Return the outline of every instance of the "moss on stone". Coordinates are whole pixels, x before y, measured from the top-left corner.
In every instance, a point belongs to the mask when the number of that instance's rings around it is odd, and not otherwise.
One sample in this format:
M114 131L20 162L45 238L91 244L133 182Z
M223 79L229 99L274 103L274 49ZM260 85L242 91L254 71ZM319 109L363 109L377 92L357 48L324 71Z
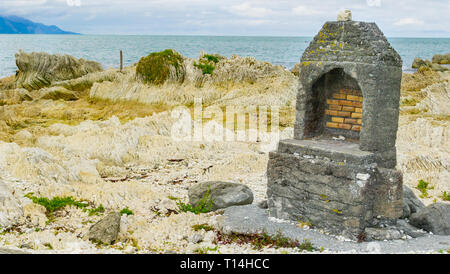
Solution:
M171 70L174 69L177 76L183 74L183 57L177 52L171 49L167 49L160 52L156 52L152 53L146 57L141 58L136 68L136 73L137 77L141 79L144 83L151 84L159 85L163 84L170 78L171 74Z

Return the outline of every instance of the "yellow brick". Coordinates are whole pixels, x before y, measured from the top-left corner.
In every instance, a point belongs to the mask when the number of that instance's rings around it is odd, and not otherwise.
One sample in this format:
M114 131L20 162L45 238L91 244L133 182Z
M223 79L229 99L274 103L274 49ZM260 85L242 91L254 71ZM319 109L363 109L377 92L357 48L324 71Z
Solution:
M348 124L357 124L358 119L357 121L357 119L346 118L344 122Z
M340 110L338 111L342 110L342 106L336 105L329 105L329 109L332 110Z
M362 118L362 114L360 113L352 113L351 116L353 118Z
M362 108L362 102L351 102L351 105L358 108Z
M338 103L339 105L348 106L352 106L354 102L349 101L345 100L339 100Z
M358 100L359 102L363 102L363 97L359 96L358 95Z
M352 125L346 124L339 124L339 128L342 129L348 130L352 129Z
M361 131L361 126L356 126L356 125L351 128L353 131Z
M340 92L342 94L352 94L352 90L346 89L341 89Z
M348 97L344 94L336 93L334 95L333 93L333 98L338 99L345 99Z
M337 123L327 122L326 125L327 127L332 128L339 128L339 124Z
M362 108L355 108L355 112L360 113L362 113Z
M337 114L337 116L347 117L351 117L351 113L349 112L338 111Z
M327 103L327 104L332 105L339 105L339 101L337 100L329 100L328 98Z
M351 95L347 95L347 100L355 101L359 101L359 97L357 96Z
M344 118L336 117L332 117L332 122L339 123L344 123Z
M334 116L338 116L338 111L330 110L326 110L325 113L327 115Z
M354 112L355 110L355 108L354 107L344 106L343 105L342 110L345 111Z

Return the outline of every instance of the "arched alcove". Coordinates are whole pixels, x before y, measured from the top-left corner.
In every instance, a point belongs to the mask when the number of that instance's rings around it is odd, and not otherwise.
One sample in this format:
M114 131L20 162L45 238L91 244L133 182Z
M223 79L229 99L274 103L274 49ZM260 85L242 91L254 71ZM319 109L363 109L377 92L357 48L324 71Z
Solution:
M340 68L336 68L321 76L313 83L309 100L306 102L308 111L305 118L305 136L312 138L318 137L329 138L335 136L343 136L349 139L358 141L362 127L362 116L363 96L360 88L356 80L347 74Z

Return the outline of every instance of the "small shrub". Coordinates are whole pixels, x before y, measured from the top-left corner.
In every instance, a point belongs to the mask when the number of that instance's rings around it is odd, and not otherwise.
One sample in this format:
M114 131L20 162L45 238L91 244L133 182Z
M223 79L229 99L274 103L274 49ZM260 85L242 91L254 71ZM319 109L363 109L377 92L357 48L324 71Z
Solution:
M177 202L178 207L180 211L185 212L191 212L197 214L206 213L211 212L214 204L211 198L210 197L210 190L208 189L207 193L202 197L197 206L193 206L190 204L186 204L180 201Z
M146 57L141 58L136 68L136 75L145 83L160 85L164 84L169 78L172 66L174 68L177 75L182 75L183 57L177 52L171 49L167 49L160 52L156 52L152 53Z
M447 193L445 190L442 194L441 198L445 201L450 201L450 193Z
M429 198L429 194L428 194L427 190L433 189L433 187L429 187L429 183L423 180L420 180L416 188L421 191L422 194L419 196L422 198Z
M210 74L208 75L212 75L215 69L216 64L220 61L220 57L218 56L206 54L199 59L199 63L195 62L194 61L194 66L202 70L203 75Z
M105 212L105 210L103 206L104 205L100 205L99 207L91 209L87 209L83 210L89 212L89 216L98 215Z
M120 213L122 215L132 215L134 214L133 211L129 210L131 209L125 208L121 210Z
M40 198L33 196L33 193L29 193L24 196L29 199L32 200L34 204L35 203L40 205L46 208L48 216L59 210L67 206L74 206L78 208L85 208L90 205L89 204L85 202L79 201L74 200L73 197L55 197L51 200L47 198Z

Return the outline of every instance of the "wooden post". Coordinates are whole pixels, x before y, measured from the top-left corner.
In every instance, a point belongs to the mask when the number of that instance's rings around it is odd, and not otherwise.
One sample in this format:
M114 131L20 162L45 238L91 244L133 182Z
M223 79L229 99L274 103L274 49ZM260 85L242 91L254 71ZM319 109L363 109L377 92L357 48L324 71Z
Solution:
M122 72L123 66L123 53L121 49L120 51L120 72Z

